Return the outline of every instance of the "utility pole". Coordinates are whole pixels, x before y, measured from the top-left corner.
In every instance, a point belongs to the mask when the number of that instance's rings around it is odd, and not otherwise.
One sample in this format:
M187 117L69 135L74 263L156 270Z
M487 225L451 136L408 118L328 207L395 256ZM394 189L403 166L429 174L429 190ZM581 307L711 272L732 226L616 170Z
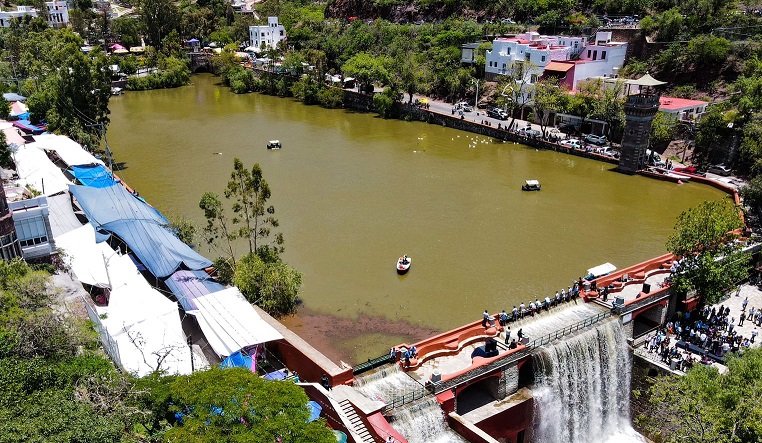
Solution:
M105 145L105 149L107 156L108 160L109 168L113 176L113 163L111 151L107 139L106 134L105 127L103 123L96 123L92 124L85 124L86 127L97 127L102 136L104 140Z
M195 372L194 355L192 345L193 347L192 335L189 335L187 339L187 343L189 347L191 359L191 366L192 372Z

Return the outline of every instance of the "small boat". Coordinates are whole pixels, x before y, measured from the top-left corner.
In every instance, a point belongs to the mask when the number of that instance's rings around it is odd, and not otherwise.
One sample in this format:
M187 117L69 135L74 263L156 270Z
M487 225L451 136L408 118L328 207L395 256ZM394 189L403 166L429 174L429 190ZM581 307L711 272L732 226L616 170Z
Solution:
M522 190L525 191L537 191L541 190L541 186L538 180L526 180L525 184L523 185L522 186Z
M403 255L405 256L399 258L396 265L397 273L401 275L407 273L411 265L412 259L406 255Z
M267 149L274 150L278 150L282 148L281 142L278 140L270 140L267 145Z

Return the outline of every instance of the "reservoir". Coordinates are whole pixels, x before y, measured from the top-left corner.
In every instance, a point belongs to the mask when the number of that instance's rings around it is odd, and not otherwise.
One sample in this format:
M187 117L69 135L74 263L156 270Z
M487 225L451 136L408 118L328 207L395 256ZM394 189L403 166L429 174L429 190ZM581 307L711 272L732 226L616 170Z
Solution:
M110 99L111 121L107 137L116 160L127 164L120 176L164 214L179 213L195 220L201 228L205 223L198 203L203 192L223 193L236 156L248 167L259 162L272 191L272 202L286 242L284 260L303 273L303 311L325 320L332 347L343 349L342 356L355 362L382 354L399 341L417 339L415 330L444 330L480 319L485 307L493 312L556 293L590 268L608 261L622 268L666 252L665 243L680 212L703 201L723 198L723 192L695 183L681 185L613 172L610 164L549 151L542 151L429 124L381 119L375 115L303 105L293 100L256 94L236 95L218 84L219 78L204 74L192 76L192 85L176 89L134 92ZM408 275L395 274L396 259L404 253L414 261ZM527 178L541 181L541 192L521 192L521 186ZM265 144L272 139L280 140L284 149L269 152ZM218 255L203 245L199 251L213 260ZM298 333L306 321L291 318ZM306 328L302 336L308 341L318 340ZM330 333L333 317L339 330Z

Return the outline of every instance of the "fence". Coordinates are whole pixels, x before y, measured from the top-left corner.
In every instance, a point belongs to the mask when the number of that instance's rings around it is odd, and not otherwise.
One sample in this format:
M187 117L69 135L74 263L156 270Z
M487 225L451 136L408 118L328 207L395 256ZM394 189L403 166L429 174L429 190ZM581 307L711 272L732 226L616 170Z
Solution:
M82 297L89 317L93 324L103 348L118 368L123 368L120 357L118 345L109 334L103 325L99 316L96 311L92 301L88 296L83 295Z
M527 357L537 348L548 344L565 336L594 325L607 318L616 314L612 310L594 315L564 328L557 330L533 340L529 341L524 349L507 354L503 357L452 379L446 381L428 384L428 389L422 388L396 396L388 403L383 412L385 412L410 403L431 394L438 394L460 385L468 383L484 375L504 367L510 366Z
M391 360L389 355L385 355L372 359L370 359L365 362L359 364L353 368L353 375L358 375L376 368L384 365L390 363Z

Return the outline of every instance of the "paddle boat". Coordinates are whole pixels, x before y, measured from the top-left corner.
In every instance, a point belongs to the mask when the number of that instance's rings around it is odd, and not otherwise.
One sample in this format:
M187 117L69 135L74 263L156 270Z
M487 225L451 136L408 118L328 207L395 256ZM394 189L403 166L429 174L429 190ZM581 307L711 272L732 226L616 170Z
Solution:
M541 190L541 186L538 180L526 180L525 184L523 185L522 186L522 190L525 191L537 191Z
M403 256L399 258L396 265L397 273L401 275L407 273L411 265L411 258L406 255L403 255Z
M274 150L278 150L282 148L281 142L278 140L270 140L267 145L267 149Z

